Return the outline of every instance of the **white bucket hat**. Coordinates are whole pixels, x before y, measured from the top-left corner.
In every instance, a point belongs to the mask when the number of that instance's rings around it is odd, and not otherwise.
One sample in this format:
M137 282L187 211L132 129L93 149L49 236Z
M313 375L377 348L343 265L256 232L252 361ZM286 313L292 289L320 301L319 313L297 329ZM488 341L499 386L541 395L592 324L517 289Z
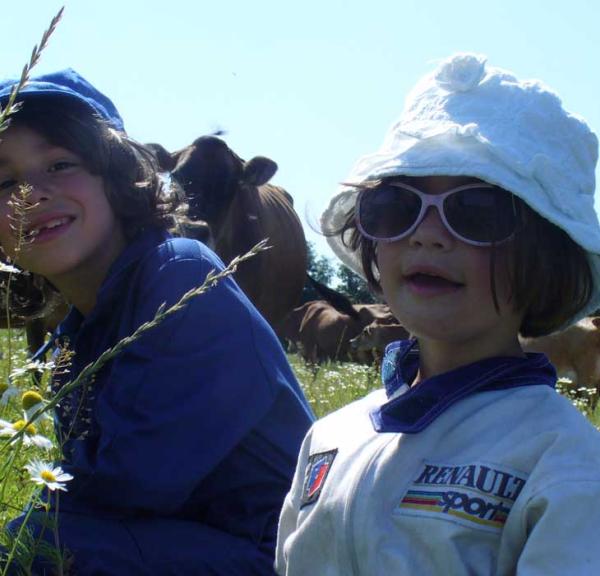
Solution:
M397 175L411 176L458 175L476 177L510 191L522 199L538 213L562 229L587 251L594 282L593 294L588 306L573 319L572 323L600 308L600 227L594 207L595 168L598 157L598 139L582 118L564 110L559 97L541 82L534 80L520 81L508 71L486 65L485 57L473 54L456 54L445 61L432 73L425 76L408 95L402 115L390 128L380 149L376 153L361 157L345 182L359 183ZM326 233L340 229L349 211L354 208L358 192L356 188L342 185L321 216L321 228ZM328 237L329 245L346 266L364 277L359 255L343 244L340 235Z

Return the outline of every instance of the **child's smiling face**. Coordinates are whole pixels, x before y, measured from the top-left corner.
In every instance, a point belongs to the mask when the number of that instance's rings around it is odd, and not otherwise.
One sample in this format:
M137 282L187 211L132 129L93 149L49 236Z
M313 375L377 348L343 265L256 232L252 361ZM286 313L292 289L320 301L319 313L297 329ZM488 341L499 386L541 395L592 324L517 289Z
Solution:
M125 243L122 229L106 197L102 178L89 172L75 153L52 144L41 135L28 127L16 125L3 132L0 144L0 243L4 252L24 268L48 279L62 291L62 285L101 280ZM12 194L17 194L21 184L27 184L32 188L27 202L35 206L28 210L25 228L25 241L19 253L15 253L17 240L11 218L13 211L9 203Z
M495 308L490 279L491 249L470 245L454 237L444 225L436 209L430 207L424 219L409 236L391 243L379 242L377 246L377 260L381 276L380 282L386 301L398 319L414 335L418 337L422 346L428 342L434 342L451 347L470 347L477 358L477 349L486 355L500 355L514 348L523 314L514 310L509 300L510 290L507 261L511 243L496 247L496 256L494 280L499 311ZM439 176L414 179L414 185L427 194L440 194L452 188L473 182L473 178Z

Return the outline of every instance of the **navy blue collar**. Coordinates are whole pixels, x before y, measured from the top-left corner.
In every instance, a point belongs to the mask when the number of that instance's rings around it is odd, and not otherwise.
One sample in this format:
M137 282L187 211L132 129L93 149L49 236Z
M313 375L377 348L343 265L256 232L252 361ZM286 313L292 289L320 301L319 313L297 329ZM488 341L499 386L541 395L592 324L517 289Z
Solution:
M90 315L94 314L98 309L102 307L113 298L119 295L116 289L132 266L155 247L171 236L167 231L156 228L150 228L137 234L130 242L112 264L98 292L96 304Z
M150 228L141 232L134 237L112 264L98 292L96 305L87 318L83 317L79 310L72 306L64 320L58 326L49 340L34 354L33 359L42 359L48 351L56 345L57 338L60 342L66 337L70 338L77 333L83 322L92 320L109 308L108 304L119 295L119 285L127 275L132 266L153 248L172 236L167 232L157 228Z
M399 395L400 390L409 386L417 374L419 363L419 354L415 339L391 343L387 348L383 359L381 376L389 401L371 412L371 419L376 432L393 432L414 433L422 431L450 406L467 396L476 392L505 389L527 385L546 385L554 388L556 382L556 371L544 354L528 353L525 358L509 357L496 357L484 359L473 363L424 380L414 387Z

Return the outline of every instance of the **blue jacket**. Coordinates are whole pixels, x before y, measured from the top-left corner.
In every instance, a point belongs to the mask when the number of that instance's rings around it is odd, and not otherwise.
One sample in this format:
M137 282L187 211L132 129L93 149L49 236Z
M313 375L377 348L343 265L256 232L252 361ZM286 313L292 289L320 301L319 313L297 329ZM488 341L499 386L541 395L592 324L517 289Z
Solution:
M204 294L194 298L188 306L141 337L62 402L57 414L57 430L63 443L63 469L75 476L59 499L61 541L74 555L80 573L125 574L271 574L279 510L291 483L301 441L313 417L274 333L230 277ZM99 292L95 309L85 318L73 308L54 336L76 351L69 371L53 384L57 389L103 352L153 317L160 304L173 305L185 292L201 284L210 269L222 269L222 262L203 244L152 229L135 238L114 263ZM102 535L89 542L82 524L98 522L90 531ZM137 552L134 564L119 566L120 556L128 557ZM225 558L237 553L236 565ZM124 526L129 537L118 535Z

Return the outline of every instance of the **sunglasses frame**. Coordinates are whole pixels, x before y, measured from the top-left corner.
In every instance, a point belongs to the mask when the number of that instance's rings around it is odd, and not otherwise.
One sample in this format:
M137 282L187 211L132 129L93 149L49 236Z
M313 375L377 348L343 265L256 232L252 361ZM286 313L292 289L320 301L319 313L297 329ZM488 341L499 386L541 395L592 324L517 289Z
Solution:
M515 220L515 231L518 215L513 194L497 186L486 183L474 183L455 187L441 194L428 194L408 184L400 182L393 182L386 185L406 190L415 194L421 199L420 211L414 222L404 233L388 238L378 238L366 232L361 224L360 209L362 199L382 183L376 184L372 187L362 188L357 198L355 206L355 219L358 229L363 236L375 242L391 243L404 238L413 233L423 220L430 206L435 207L447 231L454 237L470 245L484 247L501 244L511 239L514 235L514 231L505 239L489 242L481 242L464 237L451 227L447 219L444 210L444 202L446 198L461 191L479 188L496 189L511 196Z

